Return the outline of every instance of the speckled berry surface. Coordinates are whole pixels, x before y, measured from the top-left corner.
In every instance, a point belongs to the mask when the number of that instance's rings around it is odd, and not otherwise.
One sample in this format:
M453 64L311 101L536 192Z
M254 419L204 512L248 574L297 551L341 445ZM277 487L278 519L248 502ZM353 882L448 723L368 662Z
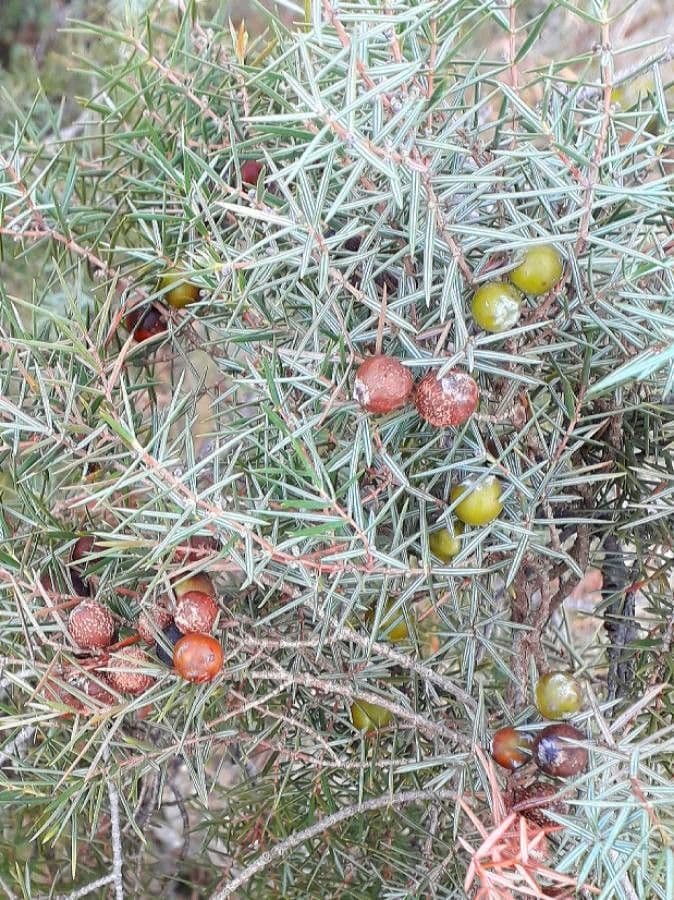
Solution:
M210 632L216 620L218 613L218 605L210 595L199 591L190 591L183 595L176 604L174 614L174 622L183 634L194 633L206 633Z
M112 642L114 634L114 621L110 612L106 607L94 600L85 600L73 609L70 615L68 623L68 631L75 644L82 649L102 649L108 647Z
M456 370L448 372L439 379L432 371L420 381L416 389L415 402L419 415L433 427L458 427L467 421L474 413L477 407L479 398L479 388L474 379L466 373Z
M152 605L140 613L137 622L137 629L139 634L144 641L149 644L154 644L158 633L162 631L171 624L173 620L173 616L169 609L163 604L152 604Z
M380 354L368 358L359 367L356 373L353 390L354 398L362 408L369 412L377 414L386 414L401 408L407 403L413 391L413 378L411 372L393 357Z
M195 683L203 683L213 680L222 669L224 658L222 647L216 639L209 635L193 633L186 635L179 640L174 648L173 661L177 674L186 680Z
M551 799L559 790L553 785L541 781L525 786L519 786L514 789L513 794L512 810L519 813L532 822L542 827L555 824L546 814L546 810L564 815L568 813L568 804L560 798Z
M107 680L114 689L121 693L139 694L147 690L153 685L155 680L153 676L141 670L151 664L146 655L139 647L130 646L111 654L108 662L106 674Z
M585 747L577 746L575 742L585 742L585 735L578 729L567 723L561 723L548 726L536 736L533 751L533 757L537 766L548 775L564 778L573 777L585 771L588 763L588 752Z
M97 679L78 669L68 669L59 676L53 676L48 679L44 691L47 697L69 707L74 712L85 715L92 715L107 706L113 705L116 701L113 695L100 682L105 678L101 673Z

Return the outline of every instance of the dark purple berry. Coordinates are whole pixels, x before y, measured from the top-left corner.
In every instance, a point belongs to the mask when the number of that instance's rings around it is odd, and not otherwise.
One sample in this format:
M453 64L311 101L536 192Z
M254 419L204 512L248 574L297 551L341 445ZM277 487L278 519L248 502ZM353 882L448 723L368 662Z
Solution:
M158 659L166 665L172 667L173 663L173 649L176 644L184 635L173 622L162 631L164 645L169 648L168 652L162 644L157 640L155 647Z

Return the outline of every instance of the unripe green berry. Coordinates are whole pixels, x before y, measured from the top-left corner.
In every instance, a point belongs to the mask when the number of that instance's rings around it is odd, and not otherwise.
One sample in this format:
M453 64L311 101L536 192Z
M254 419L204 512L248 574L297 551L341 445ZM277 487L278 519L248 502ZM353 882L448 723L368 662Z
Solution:
M402 607L398 607L394 613L392 610L395 603L394 599L389 599L386 603L385 610L379 625L379 630L377 636L377 640L386 640L392 643L400 643L409 639L409 628ZM373 623L375 616L375 609L368 610L366 618L368 622Z
M545 718L554 720L566 718L576 713L581 708L583 696L580 684L570 673L561 671L553 671L544 675L538 680L535 690L535 702L538 710Z
M510 274L510 279L515 286L526 293L535 296L545 294L558 284L562 276L563 270L563 260L558 251L551 245L535 245L526 250L522 261Z
M163 298L168 305L174 308L182 308L198 301L200 296L200 290L197 285L187 280L184 274L178 271L171 271L164 274L160 280L160 286L165 291Z
M489 476L474 484L468 481L454 487L451 493L452 502L461 499L454 511L455 515L466 524L474 526L480 526L488 524L499 516L503 508L501 499L502 489L500 484L494 476Z
M379 705L363 700L355 700L351 707L351 717L353 724L358 730L365 731L375 730L386 726L392 721L393 715L389 710Z
M448 563L453 557L459 553L461 546L459 536L463 531L463 525L460 521L453 524L453 533L444 527L437 531L433 532L429 535L429 546L432 553L444 563Z
M520 316L523 294L512 285L504 282L493 282L480 285L473 297L471 307L473 318L479 327L490 332L497 333L509 330L515 326Z

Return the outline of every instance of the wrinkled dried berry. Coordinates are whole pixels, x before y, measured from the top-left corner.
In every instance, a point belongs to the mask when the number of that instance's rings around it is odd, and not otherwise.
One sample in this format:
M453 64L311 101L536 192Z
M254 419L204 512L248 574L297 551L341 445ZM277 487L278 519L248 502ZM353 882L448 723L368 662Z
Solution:
M513 798L512 809L537 825L543 827L556 824L546 815L546 810L563 815L568 814L568 804L560 799L549 799L557 793L557 789L552 785L539 781L525 787L516 787L513 792Z

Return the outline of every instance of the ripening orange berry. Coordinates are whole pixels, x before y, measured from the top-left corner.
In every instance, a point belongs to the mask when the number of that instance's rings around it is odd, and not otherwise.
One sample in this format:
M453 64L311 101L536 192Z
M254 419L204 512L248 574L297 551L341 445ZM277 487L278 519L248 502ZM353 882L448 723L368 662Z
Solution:
M173 663L177 673L186 680L195 683L201 683L211 681L216 677L222 669L224 660L224 654L221 645L213 636L205 634L194 633L183 636L175 645L173 656Z
M491 755L500 766L512 770L519 768L531 759L534 740L533 735L527 734L510 727L504 727L495 732L491 745Z

